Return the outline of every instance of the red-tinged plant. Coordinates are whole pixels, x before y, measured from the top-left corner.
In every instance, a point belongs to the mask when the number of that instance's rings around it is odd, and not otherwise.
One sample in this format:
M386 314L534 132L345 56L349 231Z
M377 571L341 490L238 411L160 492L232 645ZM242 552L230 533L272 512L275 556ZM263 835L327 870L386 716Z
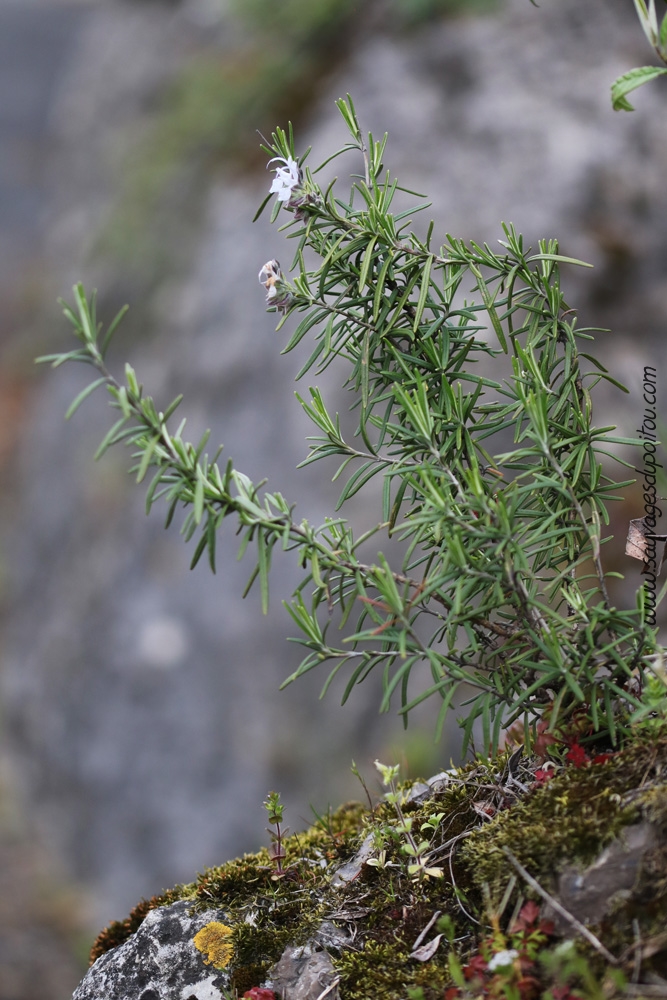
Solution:
M540 907L534 901L530 900L524 904L515 920L509 929L509 934L519 933L523 931L530 930L534 928L540 913Z
M471 958L470 962L465 966L463 970L466 980L482 979L487 971L487 962L481 954L477 954Z
M545 760L548 752L549 747L560 742L558 738L553 731L549 731L549 718L542 718L537 724L536 729L537 735L532 748L534 752L541 760Z
M243 994L243 1000L277 1000L276 995L273 990L261 987L254 987Z
M570 747L566 755L566 760L574 766L574 767L579 768L590 762L590 758L583 747L579 743L575 742Z
M497 927L494 935L481 943L479 952L473 956L463 970L464 977L477 994L485 998L501 998L509 995L518 996L520 1000L533 1000L539 994L541 986L537 965L538 954L555 931L552 922L540 918L540 906L530 899L522 907L516 918L504 934ZM513 952L516 957L511 963L495 970L493 960L501 951ZM455 1000L467 994L458 987L452 987L446 992L444 1000ZM573 997L560 1000L578 1000Z
M531 963L535 960L538 950L554 932L554 925L552 921L540 919L540 907L534 901L530 900L525 903L516 919L510 927L508 932L511 938L511 944L519 952L521 960L528 959Z
M283 840L287 831L281 826L283 818L284 807L280 802L280 794L275 792L270 792L264 804L268 817L269 822L275 826L275 830L268 830L272 840L270 851L271 860L275 867L275 872L271 879L276 880L282 877L285 873L282 862L286 856Z
M550 991L553 998L553 1000L582 1000L579 994L572 992L568 985L553 986Z

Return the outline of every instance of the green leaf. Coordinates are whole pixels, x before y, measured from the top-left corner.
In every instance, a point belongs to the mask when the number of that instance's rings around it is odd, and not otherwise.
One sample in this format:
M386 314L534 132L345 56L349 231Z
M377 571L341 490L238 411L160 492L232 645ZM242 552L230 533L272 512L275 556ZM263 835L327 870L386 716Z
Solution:
M391 704L391 700L393 693L398 685L406 683L413 667L422 658L418 655L413 655L400 662L398 668L388 682L384 684L384 690L379 712L384 713L389 711ZM407 718L406 713L402 712L405 718Z
M259 527L257 534L258 560L258 570L260 582L261 604L263 614L267 614L269 609L269 596L268 573L270 560L269 557L269 551L266 540L265 529Z
M305 318L301 321L292 335L288 343L280 354L286 354L292 351L300 342L311 328L327 316L326 310L315 310L308 313Z
M505 335L494 304L494 298L491 294L481 272L476 265L470 263L470 269L476 279L479 290L486 310L503 352L507 355L508 351Z
M635 109L627 99L626 95L641 86L662 75L667 75L667 68L652 66L645 66L636 68L617 78L612 85L611 90L612 105L615 111L622 110L631 111Z
M95 345L97 331L96 331L92 315L97 292L93 291L89 305L83 284L79 283L72 288L79 313L79 326L84 336L85 342L89 345Z
M137 470L136 480L137 484L142 482L150 465L155 449L159 441L159 435L156 435L145 445L140 463Z
M98 460L115 441L117 432L126 425L127 419L124 415L112 426L105 436L94 455L94 459Z
M645 0L634 0L636 10L641 26L650 45L653 46L657 43L657 17L655 9L655 0L649 0L649 7L646 6Z
M183 400L183 395L179 394L169 405L166 411L161 415L161 419L162 423L166 423L173 414Z
M193 508L193 513L195 524L199 525L203 517L204 505L204 490L205 484L204 477L200 464L196 465L196 480L194 489Z
M419 297L415 312L415 316L413 326L413 331L416 332L420 324L429 290L431 270L433 262L433 256L432 254L427 257L424 267Z
M592 268L594 265L579 259L569 257L553 253L540 253L526 258L527 262L540 261L551 261L559 263L566 263L588 268Z
M208 533L205 529L198 542L192 559L190 565L190 569L193 570L197 565L202 555L208 544Z
M84 350L77 350L69 352L39 356L35 360L36 364L50 363L54 369L59 367L67 361L77 361L86 363L90 363L90 355Z
M90 384L78 394L67 410L64 419L69 420L83 402L100 386L108 383L108 379L105 377L101 377Z
M495 715L491 741L491 751L492 755L497 754L500 738L501 729L503 724L503 719L505 707L502 703L495 706Z
M485 697L480 695L474 702L463 722L462 726L463 730L462 748L461 753L466 754L472 737L472 729L477 718L482 711L482 703Z
M363 292L367 282L370 268L372 264L375 246L377 239L377 235L374 235L365 250L360 271L358 287L361 294Z
M164 473L164 469L159 468L148 487L145 500L145 512L148 515L156 498L155 494L158 487L163 481Z
M253 223L259 219L263 212L266 206L272 198L272 194L270 192L264 199L260 205L252 220Z
M388 520L388 529L390 533L393 531L408 484L407 478L402 478L398 489L395 498Z
M659 39L659 44L663 57L665 54L665 49L667 46L667 14L665 14L662 21L660 26Z

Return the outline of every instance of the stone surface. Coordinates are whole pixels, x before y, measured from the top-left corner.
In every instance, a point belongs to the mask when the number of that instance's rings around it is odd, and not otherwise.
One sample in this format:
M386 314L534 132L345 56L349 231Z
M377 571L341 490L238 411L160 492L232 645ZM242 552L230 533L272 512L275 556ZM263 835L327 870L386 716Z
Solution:
M94 964L74 994L73 1000L220 1000L221 988L228 984L228 978L224 972L206 964L204 956L194 945L193 940L198 931L212 921L224 921L224 915L219 911L205 911L190 915L190 903L180 900L172 905L151 910L138 930L126 942L101 956Z
M582 871L570 868L563 870L558 881L558 899L567 911L584 924L598 924L623 894L629 895L635 884L641 867L647 854L656 844L656 829L650 824L644 822L626 827L623 836L604 849L591 865ZM567 923L555 910L548 913L562 932L567 929Z
M338 981L329 954L310 945L298 947L287 947L277 964L269 972L268 984L280 997L284 996L294 1000L317 1000L326 996L335 1000L339 1000Z
M372 834L368 834L362 843L359 849L353 858L341 866L333 873L331 883L334 888L341 888L358 877L362 870L363 866L367 861L375 853L374 838Z

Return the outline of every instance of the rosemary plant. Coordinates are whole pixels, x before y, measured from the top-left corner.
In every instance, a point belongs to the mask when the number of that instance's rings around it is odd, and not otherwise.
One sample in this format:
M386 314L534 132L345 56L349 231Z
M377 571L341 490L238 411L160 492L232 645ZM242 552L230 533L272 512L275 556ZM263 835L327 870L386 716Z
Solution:
M643 31L650 46L663 64L667 64L667 13L659 21L654 0L634 0L635 8ZM667 69L664 65L636 67L617 78L612 85L611 93L612 105L615 110L633 111L633 107L627 98L627 94L660 76L667 75Z
M254 548L255 562L249 585L258 579L264 608L268 605L270 560L276 546L294 552L305 573L287 607L306 655L287 683L328 663L325 689L341 670L348 676L343 699L374 670L383 672L382 711L397 697L403 717L427 697L440 699L437 733L463 698L465 745L478 719L484 752L495 752L504 728L522 719L528 743L537 721L546 718L552 731L585 711L592 733L617 741L644 685L645 658L657 650L654 631L646 623L643 587L633 609L619 610L610 601L601 551L608 504L629 481L615 482L602 468L611 445L634 442L592 424L591 390L602 378L622 388L588 351L592 331L579 328L560 287L560 266L582 263L560 255L556 240L542 240L534 253L508 225L498 251L448 235L443 246L433 243L433 222L423 240L410 231L410 217L425 204L394 212L394 201L405 192L382 166L386 141L363 136L351 97L337 104L350 137L340 152L355 151L363 168L347 197L339 197L334 181L324 190L308 167L295 150L293 134L278 128L265 148L276 175L264 206L275 196L272 220L282 219L295 247L291 281L272 260L259 272L269 306L291 330L285 353L310 336L314 346L298 377L343 361L357 429L348 441L317 387L298 398L316 430L305 464L335 459L342 486L337 511L375 479L383 484L377 519L359 538L337 512L317 528L296 516L294 505L277 492L263 492L240 471L206 452L208 434L196 445L183 439L184 422L173 430L171 419L182 398L160 411L128 365L121 383L106 368L105 354L122 312L102 334L92 297L77 285L74 308L64 307L79 343L75 350L38 359L58 366L70 360L90 364L99 375L71 404L68 418L95 388L105 386L119 415L98 449L98 457L119 441L132 447L137 482L148 479L146 507L166 502L168 525L180 507L186 510L182 531L187 541L196 537L192 566L205 555L215 572L217 533L226 517L237 521L242 549ZM432 680L415 692L410 674L425 661ZM398 562L379 551L384 537L402 541ZM372 540L378 554L370 561L361 558ZM335 625L349 629L338 640Z

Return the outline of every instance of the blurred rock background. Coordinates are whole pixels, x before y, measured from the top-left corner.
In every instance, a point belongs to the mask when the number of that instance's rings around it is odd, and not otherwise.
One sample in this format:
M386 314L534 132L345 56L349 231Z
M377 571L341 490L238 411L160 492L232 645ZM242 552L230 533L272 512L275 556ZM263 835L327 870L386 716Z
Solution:
M377 716L378 684L369 679L341 709L341 685L318 703L323 674L277 692L300 658L280 603L298 577L287 557L275 567L271 615L261 618L256 594L240 600L251 563L237 564L231 528L224 533L217 578L203 565L188 573L190 553L177 535L143 514L143 496L126 474L127 454L110 453L96 466L91 458L110 421L103 397L92 397L68 426L63 411L88 378L84 370L34 371L32 358L67 344L68 330L54 303L77 279L99 289L101 315L108 318L126 301L133 307L118 337L111 363L130 359L161 406L181 391L192 438L208 426L242 471L295 499L302 514L319 523L337 495L320 465L295 473L309 428L292 396L299 358L278 354L285 339L266 314L256 272L272 256L288 262L289 249L267 219L250 222L270 183L256 133L293 120L301 149L312 142L319 160L346 140L333 101L350 91L366 128L391 134L386 163L405 185L429 194L437 232L495 242L502 220L513 221L533 245L540 236L558 236L563 253L592 261L595 271L567 271L566 282L583 324L612 328L597 341L598 354L632 388L629 397L600 387L596 423L617 423L631 435L644 411L639 388L644 363L665 370L667 141L665 93L659 82L637 93L634 115L612 113L608 86L620 72L651 61L630 0L543 0L539 9L517 0L0 0L0 488L3 621L0 674L0 1000L65 1000L81 974L88 945L100 924L119 918L138 900L265 840L262 801L270 788L281 790L292 829L360 790L348 772L353 757L373 783L373 758L404 760L414 774L448 764L458 736L433 749L428 707L404 735L395 717ZM642 515L640 494L633 490L615 510L607 564L628 574L616 600L631 601L639 571L621 556L627 518ZM374 516L360 500L352 514L361 524ZM339 176L358 168L349 158L336 163ZM334 399L335 381L317 380Z

